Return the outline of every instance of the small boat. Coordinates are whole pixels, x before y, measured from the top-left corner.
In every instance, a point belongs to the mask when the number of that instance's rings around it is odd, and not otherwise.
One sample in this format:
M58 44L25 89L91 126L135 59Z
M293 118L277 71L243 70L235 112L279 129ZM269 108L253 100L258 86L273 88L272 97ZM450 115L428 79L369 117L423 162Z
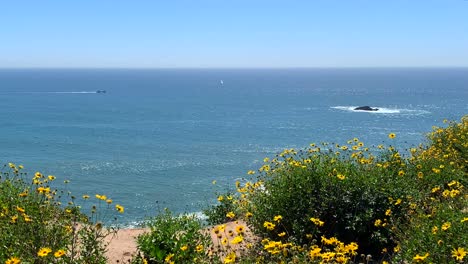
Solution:
M106 90L97 90L96 93L106 93Z

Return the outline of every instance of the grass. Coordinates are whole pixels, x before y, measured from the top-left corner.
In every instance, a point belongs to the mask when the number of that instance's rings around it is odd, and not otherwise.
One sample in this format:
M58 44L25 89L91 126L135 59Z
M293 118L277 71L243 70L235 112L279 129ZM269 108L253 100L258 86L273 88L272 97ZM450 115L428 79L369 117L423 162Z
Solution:
M272 157L265 158L263 165L255 171L249 171L246 180L237 182L229 192L216 194L218 203L205 209L208 219L205 223L191 215L173 215L168 209L146 222L150 232L137 238L139 254L131 261L135 263L410 263L415 262L438 263L463 263L467 261L468 219L467 179L468 151L468 118L458 122L448 122L441 128L435 126L425 142L415 148L398 150L398 135L389 134L387 146L368 146L355 137L344 144L313 144L302 150L288 149ZM103 238L110 230L102 227L102 220L98 219L97 209L110 210L116 213L123 212L123 208L100 194L94 197L84 196L79 199L53 187L55 177L36 173L30 183L21 166L10 164L4 170L0 183L0 244L4 250L0 251L0 263L101 263L105 263ZM91 202L97 202L90 213L84 214L77 202Z

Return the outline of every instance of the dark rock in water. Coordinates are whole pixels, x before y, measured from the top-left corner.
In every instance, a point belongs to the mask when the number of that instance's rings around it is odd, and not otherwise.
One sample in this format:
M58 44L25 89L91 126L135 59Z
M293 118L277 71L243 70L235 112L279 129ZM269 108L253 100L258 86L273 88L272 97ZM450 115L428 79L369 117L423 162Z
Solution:
M380 109L376 108L373 108L369 106L359 106L361 107L356 107L354 110L370 111L377 111Z

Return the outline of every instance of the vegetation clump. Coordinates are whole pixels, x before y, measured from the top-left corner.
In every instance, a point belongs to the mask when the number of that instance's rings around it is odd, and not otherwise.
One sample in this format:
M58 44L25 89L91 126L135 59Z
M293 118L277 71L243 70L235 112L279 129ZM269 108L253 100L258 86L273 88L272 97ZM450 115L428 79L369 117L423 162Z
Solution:
M465 117L460 123L451 122L444 128L434 127L433 132L428 135L428 142L417 147L401 151L397 151L398 136L392 132L388 135L391 145L367 146L356 137L343 145L322 143L302 150L288 149L272 158L265 158L264 163L257 171L248 171L254 177L236 184L237 193L227 204L224 200L206 210L208 215L219 221L221 216L231 213L245 220L249 226L264 241L263 246L252 247L251 255L261 255L264 263L274 263L281 261L298 263L323 262L338 263L363 262L372 263L425 261L436 263L456 263L466 261L466 247L468 238L467 221L467 195L466 191L468 155L468 121Z
M0 174L0 263L12 264L27 263L106 263L104 237L115 231L111 228L105 228L99 218L99 210L113 210L112 205L113 201L105 196L97 194L95 198L97 202L90 207L91 212L86 216L78 202L84 202L90 199L90 195L84 195L80 198L73 196L70 192L56 188L56 177L52 175L47 176L39 172L35 173L31 180L23 170L23 166L9 163ZM116 205L115 210L123 213L123 206ZM65 186L69 181L64 181Z

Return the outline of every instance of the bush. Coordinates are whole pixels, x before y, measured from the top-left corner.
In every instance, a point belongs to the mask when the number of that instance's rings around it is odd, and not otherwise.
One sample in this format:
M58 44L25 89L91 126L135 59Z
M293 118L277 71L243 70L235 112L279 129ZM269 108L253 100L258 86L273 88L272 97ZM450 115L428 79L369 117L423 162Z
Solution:
M378 255L382 249L391 246L395 243L391 233L387 228L382 229L379 225L375 225L376 221L380 219L383 225L398 224L405 219L405 207L407 203L398 203L396 206L389 202L389 198L396 200L412 195L411 184L407 184L398 174L402 169L402 163L386 158L396 156L396 153L385 153L380 159L369 153L347 153L341 145L340 150L314 151L310 150L299 152L292 150L284 152L270 164L272 172L263 174L260 178L264 183L262 188L258 188L247 197L248 203L247 210L254 212L251 223L262 236L273 238L279 233L286 232L292 240L300 244L308 243L312 238L320 240L321 236L334 237L346 243L356 242L368 253ZM267 230L264 226L265 222L272 221L275 215L283 216L282 224L273 230ZM325 223L322 227L318 228L310 218L319 219ZM389 164L385 168L376 164Z
M68 192L63 191L54 188L55 176L45 176L37 171L29 184L25 181L27 174L22 172L23 167L10 163L7 168L6 165L0 175L0 263L59 263L106 263L105 252L105 245L102 239L114 230L104 228L97 218L97 212L94 208L89 217L82 213L80 206L75 203L77 199ZM112 202L104 196L100 196L99 202L106 204L109 210ZM123 212L123 207L117 206Z
M349 140L346 145L331 145L324 143L318 147L312 143L310 148L302 150L287 149L272 159L266 158L265 163L258 171L249 173L258 175L250 181L236 185L237 194L228 207L221 201L219 208L211 210L222 216L228 210L233 211L237 217L249 214L250 218L245 218L247 222L259 236L269 242L262 247L257 247L258 253L268 247L270 242L282 245L306 245L301 252L309 250L309 261L312 247L325 249L330 238L339 245L355 243L359 246L359 253L370 254L366 261L371 259L383 261L393 259L403 261L424 260L424 250L434 246L426 229L438 224L440 229L443 221L460 221L466 218L466 182L468 119L463 119L461 123L452 122L445 128L436 128L428 137L428 144L400 152L392 146L386 147L380 145L375 148L370 149L357 139ZM452 229L464 233L460 238L446 239L447 246L426 259L437 261L450 257L456 248L463 252L466 241L465 224L459 223ZM264 260L277 261L282 258L292 260L300 255L285 257L278 256L277 249L281 252L284 248L277 246L274 250L270 250ZM391 141L397 141L396 135L392 133L388 135ZM435 215L433 219L424 216L440 212L441 216ZM461 187L454 190L454 184ZM416 253L415 248L422 252ZM294 251L288 247L288 252ZM353 259L349 255L347 260Z
M199 219L192 215L173 216L171 212L167 209L157 216L147 221L146 226L150 228L151 232L140 235L137 240L138 248L140 254L132 261L134 263L210 263L206 249L211 247L211 240L208 234L201 232L202 226Z
M228 222L233 220L227 216L229 212L233 212L237 210L236 201L236 199L232 198L236 195L231 192L226 193L217 195L218 204L209 206L203 210L203 214L207 217L207 223L211 225L221 224Z

